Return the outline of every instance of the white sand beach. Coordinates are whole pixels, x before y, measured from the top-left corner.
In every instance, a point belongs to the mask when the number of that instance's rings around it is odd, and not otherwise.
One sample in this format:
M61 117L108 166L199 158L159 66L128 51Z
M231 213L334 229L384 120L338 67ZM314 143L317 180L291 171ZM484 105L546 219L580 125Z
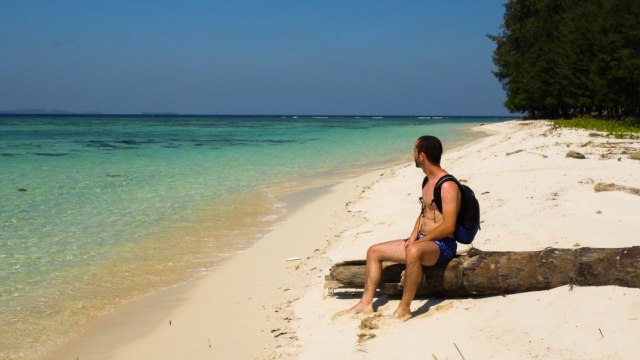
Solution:
M166 290L129 304L98 322L92 329L47 358L60 359L387 359L635 359L640 348L640 289L611 286L562 288L502 296L416 299L413 304L414 317L405 323L370 314L372 326L361 330L361 324L368 316L344 316L333 319L335 313L356 304L359 290L338 290L330 297L324 288L324 277L335 262L364 258L367 248L377 242L408 237L419 210L418 199L423 173L409 163L340 182L286 217L275 229L253 246L192 283ZM587 131L554 129L548 121L512 121L476 127L491 135L462 148L448 151L446 142L441 166L473 188L481 203L482 228L472 245L483 250L510 251L540 250L545 248L620 247L640 245L640 196L620 191L594 192L594 186L598 181L640 188L640 161L629 158L629 153L640 153L640 140L622 140L592 135ZM383 296L377 302L379 314L391 314L399 300ZM565 157L569 149L585 154L585 160ZM411 148L407 148L407 159L411 159Z

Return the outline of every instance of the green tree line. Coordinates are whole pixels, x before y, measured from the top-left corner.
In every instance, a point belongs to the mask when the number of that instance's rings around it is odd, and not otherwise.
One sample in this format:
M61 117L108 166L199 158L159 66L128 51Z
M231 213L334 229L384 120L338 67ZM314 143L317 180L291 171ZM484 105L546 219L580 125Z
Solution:
M589 116L607 118L640 118L640 0L510 0L505 5L504 19L499 35L487 35L496 45L492 60L498 69L493 72L506 91L505 107L512 112L523 112L534 118L568 118L578 116Z

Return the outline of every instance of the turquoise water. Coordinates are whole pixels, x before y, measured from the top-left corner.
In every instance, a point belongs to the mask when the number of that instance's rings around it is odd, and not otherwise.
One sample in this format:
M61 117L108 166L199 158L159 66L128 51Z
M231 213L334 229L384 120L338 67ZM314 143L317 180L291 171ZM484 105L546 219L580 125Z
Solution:
M211 268L224 257L253 244L286 209L278 194L308 186L311 178L321 182L337 175L361 172L376 166L411 160L411 149L416 138L427 133L439 136L447 146L472 135L464 131L471 124L504 120L495 118L343 117L117 117L113 116L21 117L0 117L0 321L0 357L27 358L43 353L81 330L88 320L111 309L119 303L185 280Z

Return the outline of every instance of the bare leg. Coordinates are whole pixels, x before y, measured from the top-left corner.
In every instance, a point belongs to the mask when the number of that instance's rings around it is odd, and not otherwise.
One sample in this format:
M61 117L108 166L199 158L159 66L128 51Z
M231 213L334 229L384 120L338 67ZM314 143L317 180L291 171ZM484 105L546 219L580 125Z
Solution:
M422 266L430 266L435 264L440 254L439 246L431 241L425 241L412 244L406 250L406 264L403 294L400 303L394 313L395 317L399 319L405 319L411 315L410 305L415 296L418 287L423 277L423 270Z
M405 253L404 241L400 240L394 240L388 242L377 244L370 247L367 252L365 276L364 289L361 300L346 312L350 313L370 313L374 311L372 303L376 290L380 283L381 278L382 266L382 261L391 261L400 263L404 263L406 258Z

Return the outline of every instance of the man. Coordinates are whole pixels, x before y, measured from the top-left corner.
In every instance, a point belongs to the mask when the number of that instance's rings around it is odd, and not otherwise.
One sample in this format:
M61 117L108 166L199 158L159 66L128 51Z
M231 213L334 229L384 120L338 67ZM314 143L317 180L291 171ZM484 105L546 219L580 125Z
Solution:
M445 182L441 185L442 213L439 213L434 202L434 188L439 179L448 173L439 166L443 149L440 140L433 136L422 136L416 142L413 150L413 154L416 166L422 169L428 180L423 187L421 201L422 207L411 235L407 239L390 241L371 246L367 251L364 289L362 297L358 304L346 311L350 313L373 313L373 298L380 281L383 261L388 261L406 264L404 286L402 298L393 315L398 319L406 320L411 317L410 305L423 276L423 266L429 266L449 262L456 254L456 241L453 237L457 218L461 202L461 195L456 183L451 181Z

